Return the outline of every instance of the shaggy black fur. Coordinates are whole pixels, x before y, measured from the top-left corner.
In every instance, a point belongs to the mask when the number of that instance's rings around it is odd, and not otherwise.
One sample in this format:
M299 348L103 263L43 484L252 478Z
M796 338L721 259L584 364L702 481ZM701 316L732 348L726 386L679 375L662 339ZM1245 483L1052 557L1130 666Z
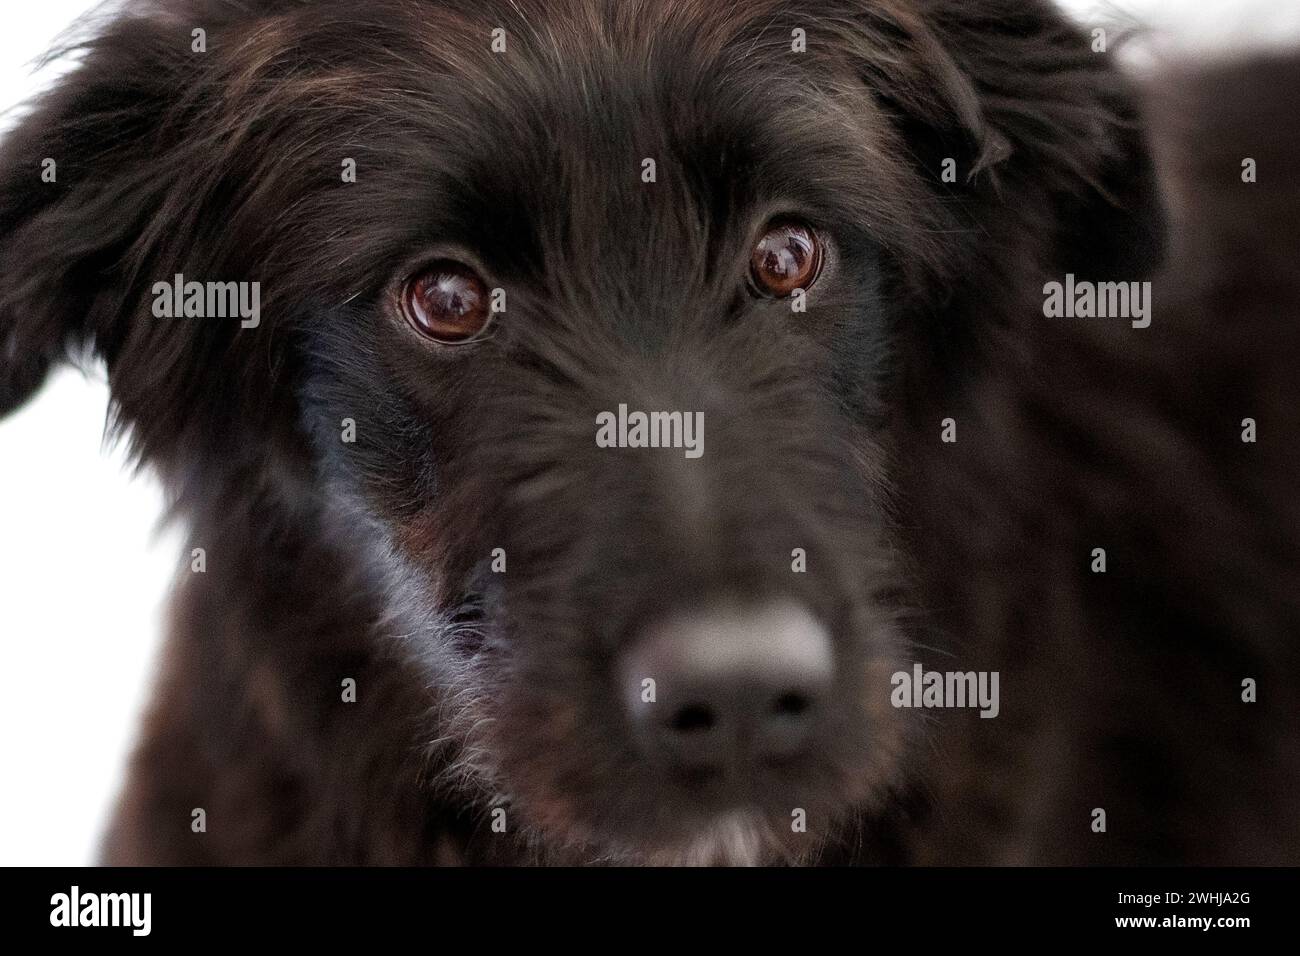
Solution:
M0 151L0 413L32 396L52 362L89 352L107 362L117 426L166 481L207 571L182 571L157 699L104 855L112 863L717 862L1297 862L1300 828L1291 795L1300 776L1296 636L1300 629L1297 223L1300 68L1285 60L1179 79L1179 96L1147 105L1081 31L1038 0L474 0L139 1L85 42L82 63L37 105ZM617 701L612 662L646 624L682 607L796 597L833 631L838 683L814 752L731 793L668 772L639 754ZM474 263L509 299L491 339L453 350L418 339L393 310L394 288L440 254ZM747 249L774 214L799 214L828 238L831 256L803 314L746 292ZM893 709L889 674L917 660L934 669L1001 672L1001 716ZM707 453L596 448L595 414L619 405L704 411ZM1152 324L1043 317L1043 283L1064 278L1140 281L1157 271ZM153 317L150 288L178 273L197 280L261 282L263 323ZM1260 182L1241 182L1244 156L1258 159ZM1242 679L1258 680L1259 702L1241 702ZM58 161L57 184L40 181L43 158ZM808 833L791 832L791 808L807 812ZM791 573L792 549L807 550L808 572ZM1258 421L1258 443L1240 441L1245 417ZM1090 571L1096 547L1107 549L1107 573ZM1107 832L1091 831L1093 808L1107 810Z

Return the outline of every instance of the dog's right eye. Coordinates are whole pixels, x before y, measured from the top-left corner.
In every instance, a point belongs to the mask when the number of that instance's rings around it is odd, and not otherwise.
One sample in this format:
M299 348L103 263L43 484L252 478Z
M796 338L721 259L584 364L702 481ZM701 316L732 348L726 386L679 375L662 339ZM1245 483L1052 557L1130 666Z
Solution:
M822 243L815 231L805 223L793 220L781 220L769 224L766 231L753 248L750 261L750 274L751 288L760 296L772 298L787 298L799 289L807 290L818 279L823 259Z
M488 288L481 276L471 267L453 260L438 260L409 278L400 291L399 305L407 322L422 335L440 344L459 345L478 339L487 328L491 317Z

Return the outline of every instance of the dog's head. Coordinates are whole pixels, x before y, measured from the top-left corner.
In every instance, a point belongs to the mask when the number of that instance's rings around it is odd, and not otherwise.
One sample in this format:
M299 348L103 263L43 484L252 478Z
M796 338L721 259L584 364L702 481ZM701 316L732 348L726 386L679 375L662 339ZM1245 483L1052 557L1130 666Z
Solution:
M117 415L137 448L196 507L219 487L285 498L338 519L383 573L390 627L432 671L431 703L459 771L544 840L620 859L746 859L762 848L800 857L853 809L878 803L898 779L911 731L889 703L890 673L911 661L899 614L908 605L908 565L891 530L906 506L893 474L914 440L938 441L940 409L982 359L983 328L1011 324L1046 272L1094 269L1142 241L1130 212L1145 169L1124 87L1092 42L1043 4L1021 0L759 0L731 5L675 0L198 2L136 3L85 47L83 61L8 139L0 169L0 408L16 407L68 350L91 349L107 362Z

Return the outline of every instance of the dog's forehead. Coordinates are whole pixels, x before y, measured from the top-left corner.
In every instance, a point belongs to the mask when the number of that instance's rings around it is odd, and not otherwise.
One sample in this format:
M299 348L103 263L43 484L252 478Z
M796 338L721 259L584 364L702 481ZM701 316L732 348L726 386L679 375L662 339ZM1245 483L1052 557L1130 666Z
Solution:
M341 295L392 281L393 262L464 250L503 282L551 270L632 270L661 282L690 280L670 273L723 254L746 254L740 239L761 227L764 214L835 213L842 223L898 230L905 175L885 117L819 12L787 10L794 0L763 0L725 7L668 0L638 2L493 0L459 10L446 3L375 0L374 5L327 7L335 21L302 7L229 49L231 127L239 128L244 116L270 112L305 148L333 159L340 142L359 168L356 185L342 190L314 184L300 205L314 214L275 219L296 248L317 247L348 266L335 280ZM273 169L289 194L297 181ZM816 40L804 48L796 31L805 31ZM310 60L293 51L315 49Z
M465 130L458 121L451 132L464 145L486 150L504 150L553 161L558 174L624 179L629 168L638 182L656 182L659 162L687 155L696 158L753 145L783 126L790 132L802 116L809 136L816 105L801 65L779 59L737 56L721 61L719 49L687 39L659 44L598 42L586 24L559 20L554 29L575 31L562 50L551 47L523 48L508 61L484 55L472 63L456 62L443 107L473 127Z
M446 39L421 45L441 75L409 122L427 130L425 161L451 184L450 205L482 244L504 236L521 242L520 230L534 231L539 242L562 235L572 246L600 247L604 264L623 247L633 256L644 255L646 242L671 245L691 258L721 221L738 229L765 207L794 204L802 188L829 180L828 170L846 167L851 152L861 150L863 111L847 116L844 94L822 62L791 51L790 29L747 13L701 19L709 29L694 29L686 13L697 14L699 5L664 2L619 5L567 0L553 6L525 5L524 15L505 21L495 47L484 41L469 55ZM625 18L661 11L656 30L634 28ZM487 38L493 11L478 17Z

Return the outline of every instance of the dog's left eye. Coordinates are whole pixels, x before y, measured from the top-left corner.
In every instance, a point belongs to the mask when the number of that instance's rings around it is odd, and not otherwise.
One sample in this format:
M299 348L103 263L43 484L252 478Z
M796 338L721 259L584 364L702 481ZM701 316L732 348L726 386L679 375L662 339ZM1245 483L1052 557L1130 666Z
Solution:
M408 323L424 336L442 344L453 345L465 343L480 337L490 321L489 294L486 284L477 272L465 264L451 260L438 260L407 280L400 293L400 307Z
M806 224L796 221L779 221L771 224L752 250L750 261L750 279L753 287L760 295L777 298L784 298L801 289L806 291L819 277L823 256L822 243L814 230Z

